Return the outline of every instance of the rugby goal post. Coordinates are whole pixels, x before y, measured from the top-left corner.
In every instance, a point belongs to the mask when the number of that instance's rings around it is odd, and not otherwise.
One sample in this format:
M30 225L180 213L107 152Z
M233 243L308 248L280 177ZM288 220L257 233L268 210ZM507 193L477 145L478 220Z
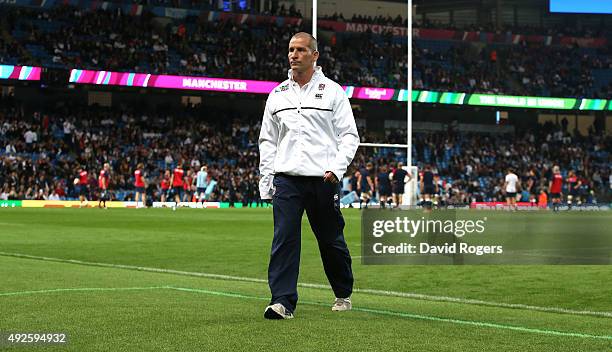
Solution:
M413 128L412 124L413 118L412 95L412 51L413 36L412 25L412 20L414 9L412 0L407 0L407 24L408 28L407 35L407 95L406 136L406 144L363 143L360 143L360 147L399 148L405 150L406 156L406 164L403 168L412 175L410 181L406 183L402 206L416 206L417 202L418 188L418 167L413 165L412 154L412 142Z
M402 205L407 206L415 206L417 203L418 181L418 168L412 165L412 136L413 132L412 127L412 118L413 114L412 103L412 86L413 76L412 72L413 60L412 56L413 36L412 26L413 22L413 16L416 11L416 5L413 4L413 0L407 0L407 70L407 114L406 118L407 126L407 145L397 144L365 143L360 143L360 147L404 148L406 151L406 164L403 168L412 176L405 186L405 190ZM312 11L311 15L312 29L312 33L313 37L317 38L318 16L318 0L312 0Z

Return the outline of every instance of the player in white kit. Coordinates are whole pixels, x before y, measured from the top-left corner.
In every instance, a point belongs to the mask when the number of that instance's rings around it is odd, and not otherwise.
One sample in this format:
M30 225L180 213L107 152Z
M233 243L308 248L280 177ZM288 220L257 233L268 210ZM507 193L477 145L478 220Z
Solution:
M517 210L516 202L517 198L516 196L518 191L520 191L520 184L518 176L514 173L512 168L509 168L505 177L504 187L503 188L505 192L506 196L506 202L509 210Z

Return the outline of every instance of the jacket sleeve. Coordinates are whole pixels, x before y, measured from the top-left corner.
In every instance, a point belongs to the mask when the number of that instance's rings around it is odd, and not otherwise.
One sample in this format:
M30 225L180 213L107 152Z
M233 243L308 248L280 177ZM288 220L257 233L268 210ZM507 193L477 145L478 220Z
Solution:
M333 112L333 120L334 132L338 141L338 151L328 170L334 173L338 180L342 179L347 170L348 165L350 164L354 157L360 142L351 106L348 98L342 88L338 86Z
M278 123L272 113L271 96L269 96L265 107L261 127L258 143L259 143L259 150L260 158L259 169L260 175L259 188L261 198L265 200L272 198L273 191L272 180L273 182L274 162L277 151L277 146L279 134L279 128Z

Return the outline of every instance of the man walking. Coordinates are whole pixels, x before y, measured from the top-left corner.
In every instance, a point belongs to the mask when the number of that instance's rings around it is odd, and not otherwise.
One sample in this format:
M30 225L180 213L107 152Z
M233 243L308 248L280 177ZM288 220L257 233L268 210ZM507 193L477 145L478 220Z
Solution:
M274 234L268 271L268 280L272 295L270 305L265 309L264 317L268 319L292 319L298 301L297 284L300 254L301 220L305 210L318 243L325 272L336 297L332 310L343 311L351 309L351 299L353 280L350 255L343 235L344 221L339 208L339 184L359 145L359 138L349 100L340 86L326 77L316 63L319 56L316 39L309 34L301 32L294 35L289 42L288 59L291 68L288 73L288 78L271 92L266 103L259 140L260 160L260 195L263 200L273 200Z

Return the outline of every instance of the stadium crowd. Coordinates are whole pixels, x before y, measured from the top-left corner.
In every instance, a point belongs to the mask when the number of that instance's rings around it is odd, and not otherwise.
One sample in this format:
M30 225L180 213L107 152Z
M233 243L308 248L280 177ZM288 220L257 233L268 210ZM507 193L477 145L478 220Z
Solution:
M138 163L143 163L145 176L148 180L150 199L159 200L163 194L161 185L165 172L180 166L185 168L185 176L193 177L203 164L207 166L210 179L215 180L216 186L207 200L230 202L255 197L256 184L258 124L235 118L231 124L232 117L220 111L209 111L215 118L208 122L202 122L199 114L188 109L178 114L138 114L101 108L82 108L69 111L63 109L47 113L35 113L31 116L24 116L23 111L14 107L6 107L1 110L0 125L0 140L3 146L0 156L0 183L2 187L0 198L15 199L73 199L78 197L78 191L72 181L82 169L88 171L90 198L97 198L97 177L105 162L111 165L111 188L115 193L115 197L124 200L133 198L134 183L133 176Z
M425 166L430 166L438 186L438 194L441 204L463 204L482 201L503 201L505 197L503 188L504 178L508 169L512 168L519 177L522 188L521 201L535 201L542 192L548 193L549 182L552 178L552 170L555 165L560 167L564 178L572 171L581 179L580 196L583 202L596 202L598 196L609 198L612 193L612 153L612 138L605 136L604 132L590 129L587 137L576 131L569 133L566 124L556 125L548 123L535 128L511 134L459 133L451 129L444 133L417 133L414 138L413 158L421 171ZM369 161L373 166L374 174L384 165L391 169L398 158L394 150L378 150L373 158L372 151L359 149L354 165L366 165ZM395 130L387 134L387 143L405 143L406 137ZM360 170L356 167L353 172Z
M71 7L56 7L48 11L7 7L2 16L6 33L12 33L13 40L0 46L0 60L17 64L40 65L62 68L76 68L178 74L247 79L281 81L285 78L282 73L286 67L286 46L291 33L300 32L304 26L289 25L282 27L275 24L262 24L250 26L226 21L201 21L192 16L182 21L171 21L165 25L160 21L155 21L151 13L144 13L140 16L123 15L115 11L88 11ZM347 34L339 39L333 49L330 43L322 44L320 49L323 53L320 62L329 76L346 84L360 86L382 86L396 88L405 87L407 63L405 45L392 44L391 49L383 43L372 42L368 35ZM357 49L351 44L354 40L359 40L367 44ZM392 40L387 37L386 44Z
M454 45L445 50L437 50L427 47L428 41L417 41L415 52L415 79L413 86L418 89L516 95L598 98L608 99L612 94L612 81L597 88L592 70L599 69L612 70L612 57L608 48L587 52L579 48L528 45L524 42L518 45L488 47L477 53L469 44Z
M258 155L259 115L239 117L233 113L208 109L204 120L198 107L138 114L131 110L88 107L42 111L26 115L22 107L6 99L0 106L0 199L76 199L79 191L72 182L82 169L89 172L90 199L98 198L97 177L104 163L110 163L111 185L115 200L132 200L134 196L134 172L138 163L143 163L149 198L156 201L167 195L161 182L178 166L184 167L186 200L191 200L193 179L202 166L208 166L208 184L215 181L206 199L210 201L239 202L250 203L258 200ZM552 165L559 165L566 175L572 169L583 179L584 201L595 201L597 195L610 196L612 139L593 130L588 137L566 132L563 126L546 125L513 135L467 134L450 131L443 133L420 133L415 135L413 157L420 170L429 164L437 176L440 192L440 201L446 204L467 204L473 201L491 201L503 199L503 176L508 167L513 167L521 178L526 192L523 197L527 200L546 190ZM373 164L369 174L373 180L383 167L392 171L399 161L406 161L400 150L360 148L343 181L345 194L355 189L348 188L359 170L362 175L367 164ZM386 142L403 142L406 138L396 131L386 135ZM360 128L360 134L372 139L376 134Z
M5 40L0 41L0 61L15 64L42 65L61 68L75 68L189 75L279 81L284 79L286 47L290 34L304 29L305 21L301 25L255 24L240 24L230 21L205 21L192 16L182 20L156 18L146 11L140 16L129 16L117 11L92 11L61 5L45 11L14 7L3 7L0 21ZM612 71L612 58L609 47L598 49L527 44L523 42L513 45L475 45L465 42L425 40L415 40L414 61L414 89L520 95L605 98L612 96L612 80L596 82L594 71ZM320 50L322 54L319 63L328 77L347 85L405 88L407 65L406 43L401 38L386 34L344 32L321 36ZM354 16L351 21L374 23L399 23L403 18ZM342 20L342 15L332 15L331 19Z
M110 0L109 2L117 3L122 5L126 3L147 6L152 6L168 8L175 8L206 11L221 11L237 13L245 13L261 15L266 15L286 17L302 17L301 11L292 4L288 7L283 4L272 3L268 10L259 11L258 6L250 6L249 2L232 1L224 3L214 0Z
M320 19L341 22L347 22L365 24L373 24L389 26L400 26L407 27L408 23L407 20L400 15L393 17L389 15L385 16L381 15L374 16L368 15L355 14L351 17L345 18L343 14L335 12L331 15L323 15L319 16Z

